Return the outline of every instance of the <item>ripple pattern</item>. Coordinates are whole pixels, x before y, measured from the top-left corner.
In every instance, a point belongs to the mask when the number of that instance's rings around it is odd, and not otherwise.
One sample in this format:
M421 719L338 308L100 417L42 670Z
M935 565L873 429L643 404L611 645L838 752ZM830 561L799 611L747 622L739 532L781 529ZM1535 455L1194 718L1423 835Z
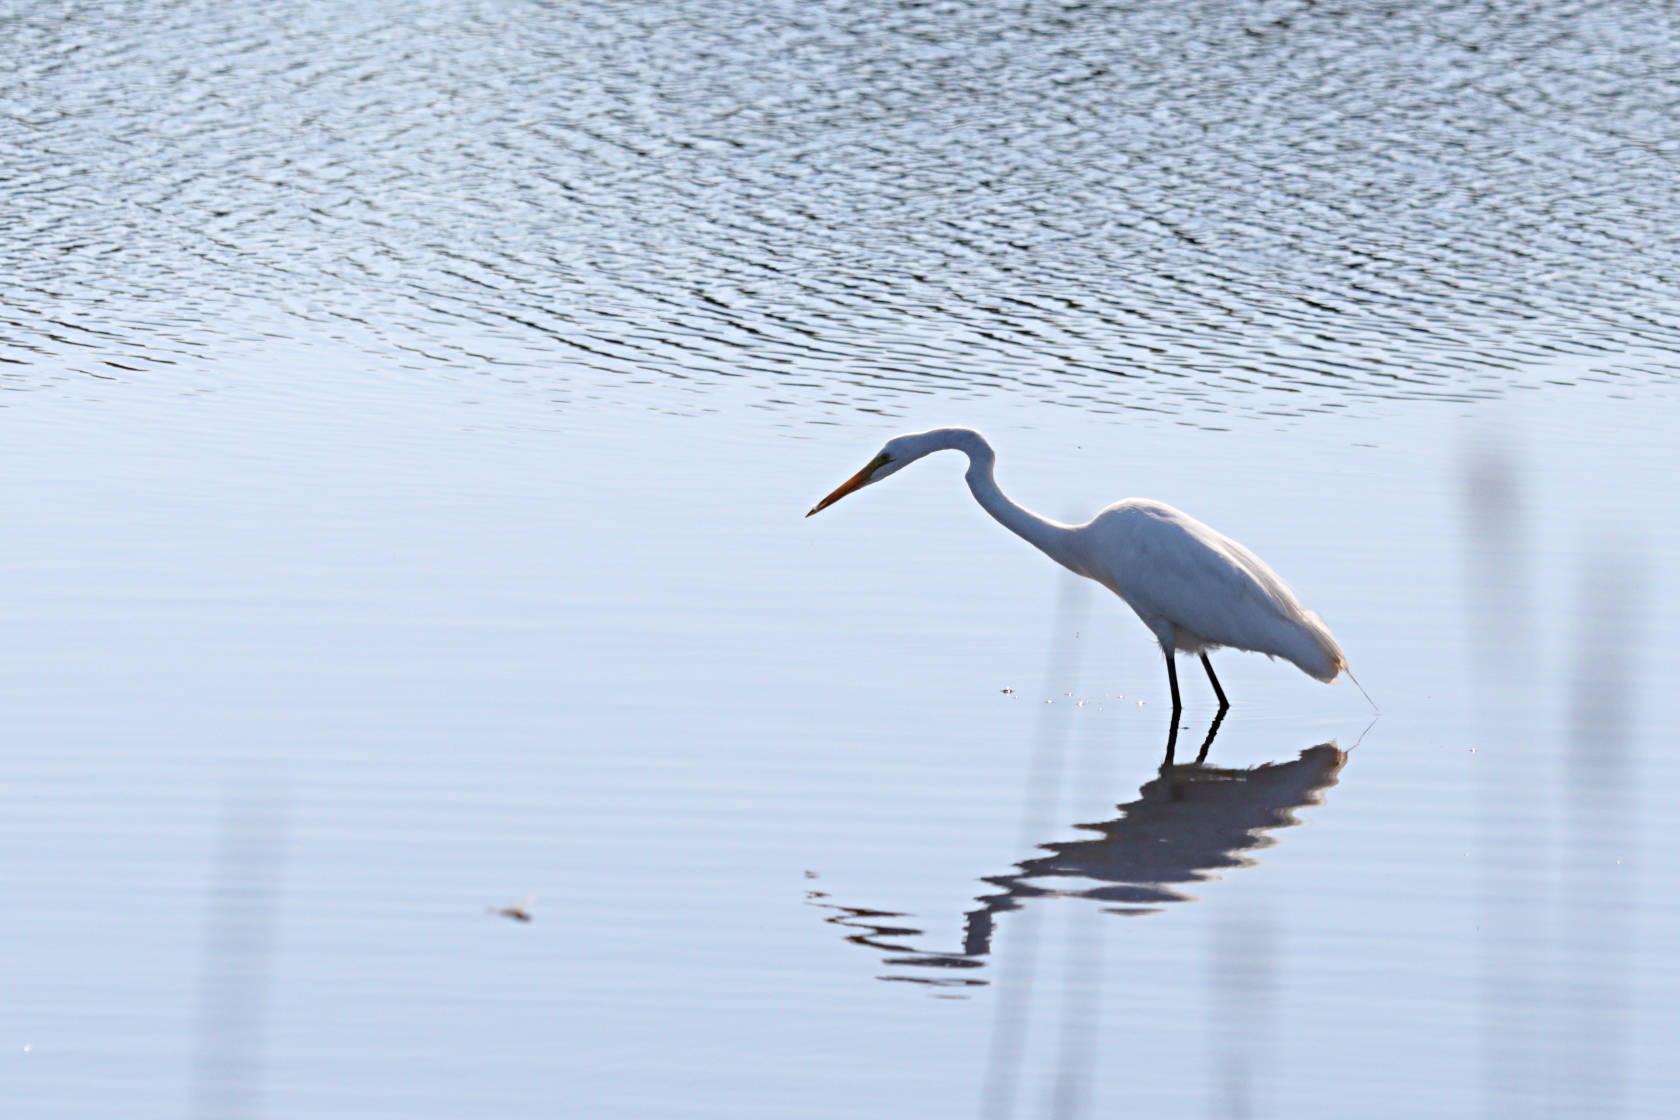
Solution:
M1599 376L1672 382L1680 368L1680 175L1680 35L1673 10L1641 3L1090 2L679 0L366 4L151 2L57 8L0 0L9 65L1 74L0 386L36 390L66 376L166 377L219 368L278 338L354 346L371 368L489 373L541 382L562 403L659 384L697 390L743 378L764 405L824 413L902 407L906 394L1007 392L1092 410L1149 409L1190 417L1236 409L1294 415L1376 397L1475 399L1534 384Z

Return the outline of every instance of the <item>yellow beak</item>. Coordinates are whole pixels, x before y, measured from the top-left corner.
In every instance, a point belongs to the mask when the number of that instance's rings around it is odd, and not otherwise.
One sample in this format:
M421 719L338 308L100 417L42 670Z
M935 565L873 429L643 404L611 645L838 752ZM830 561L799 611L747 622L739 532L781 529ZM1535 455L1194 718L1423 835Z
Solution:
M871 474L881 465L883 456L879 456L868 465L837 488L808 511L806 517L811 516L869 483Z

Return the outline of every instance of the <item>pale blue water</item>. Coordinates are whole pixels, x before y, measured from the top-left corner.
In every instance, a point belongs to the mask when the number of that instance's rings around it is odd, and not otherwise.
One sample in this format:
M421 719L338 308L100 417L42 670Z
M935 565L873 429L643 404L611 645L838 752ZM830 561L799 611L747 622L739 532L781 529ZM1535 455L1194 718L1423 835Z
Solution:
M0 129L10 148L0 412L0 889L0 1092L17 1115L519 1116L1664 1116L1676 1094L1675 872L1660 856L1676 768L1675 306L1668 23L1643 8L1364 9L691 6L212 9L6 10ZM983 515L943 455L807 520L803 512L899 431L955 422L989 433L1007 492L1052 517L1079 517L1128 494L1166 499L1254 547L1329 621L1378 705L1254 655L1217 655L1232 707L1200 768L1162 772L1166 681L1145 629L1102 589L1080 587ZM1176 762L1195 759L1213 704L1192 662Z

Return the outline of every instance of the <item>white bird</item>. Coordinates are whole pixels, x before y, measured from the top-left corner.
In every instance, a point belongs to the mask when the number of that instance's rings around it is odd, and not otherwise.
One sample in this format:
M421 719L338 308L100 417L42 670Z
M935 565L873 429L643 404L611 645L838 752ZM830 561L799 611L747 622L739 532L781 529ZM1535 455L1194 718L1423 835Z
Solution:
M1337 641L1317 614L1302 607L1286 583L1251 550L1169 505L1148 499L1126 499L1109 506L1084 525L1068 525L1046 519L1010 501L994 482L995 451L979 432L963 428L942 428L892 438L868 465L809 510L808 517L864 486L881 480L932 452L958 449L970 458L965 478L977 502L997 521L1073 572L1102 584L1125 601L1157 638L1166 659L1175 722L1182 709L1174 659L1178 653L1199 655L1224 713L1229 703L1206 654L1212 649L1229 647L1283 658L1318 680L1331 683L1348 666Z

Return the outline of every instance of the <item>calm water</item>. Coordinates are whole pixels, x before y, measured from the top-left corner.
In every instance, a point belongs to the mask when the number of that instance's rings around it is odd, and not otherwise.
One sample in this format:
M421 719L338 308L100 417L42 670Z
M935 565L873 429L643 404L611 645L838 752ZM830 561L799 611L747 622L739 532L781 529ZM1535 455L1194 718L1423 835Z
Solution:
M1675 1113L1680 883L1661 839L1680 784L1674 453L1680 362L1673 15L1644 6L765 4L191 5L1 6L0 251L0 691L0 1095L17 1115L384 1116L1655 1116ZM1193 665L1173 766L1166 768L1165 680L1146 630L1105 591L1062 574L975 509L947 455L806 521L802 513L897 432L957 422L987 430L1006 491L1052 517L1078 517L1129 493L1167 499L1255 547L1328 619L1380 708L1252 654L1217 657L1233 708L1196 766L1214 706Z

